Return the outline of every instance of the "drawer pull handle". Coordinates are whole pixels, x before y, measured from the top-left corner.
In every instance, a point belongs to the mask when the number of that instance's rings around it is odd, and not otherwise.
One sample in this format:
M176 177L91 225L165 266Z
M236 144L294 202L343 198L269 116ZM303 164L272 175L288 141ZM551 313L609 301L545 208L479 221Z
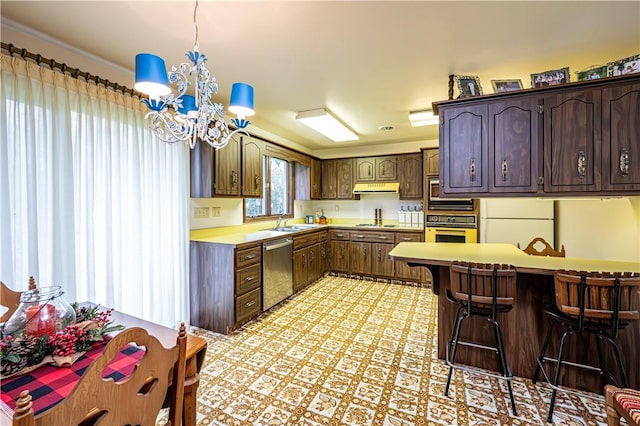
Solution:
M251 301L247 303L243 306L247 308L251 307L257 303L255 301Z
M364 238L364 235L360 235L362 234L358 235L355 235L356 238Z
M628 150L625 148L621 150L621 152L619 161L619 165L622 176L628 176L629 174L630 162Z
M405 237L404 236L403 241L413 241L413 238L409 237Z
M252 281L258 277L255 276L248 276L250 277L246 277L245 280L245 281L249 282Z
M387 240L389 238L385 236L379 236L379 239L383 240Z
M343 238L344 236L344 234L336 234L335 236L338 238Z
M255 258L256 256L256 254L249 254L245 255L243 259L245 260L249 260Z

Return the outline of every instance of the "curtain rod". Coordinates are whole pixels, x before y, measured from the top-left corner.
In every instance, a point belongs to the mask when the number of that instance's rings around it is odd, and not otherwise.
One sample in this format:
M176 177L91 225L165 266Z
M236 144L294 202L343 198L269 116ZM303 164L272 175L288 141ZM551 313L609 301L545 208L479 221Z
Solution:
M79 68L70 67L63 63L60 63L52 59L45 58L39 54L35 54L23 48L16 48L13 44L9 43L0 42L0 47L4 50L8 52L10 56L17 56L23 59L30 59L39 65L45 64L52 69L57 69L64 74L67 74L76 79L81 77L88 82L93 81L96 85L101 84L106 87L125 94L142 98L144 95L139 92L117 83L111 82L100 77L80 70Z

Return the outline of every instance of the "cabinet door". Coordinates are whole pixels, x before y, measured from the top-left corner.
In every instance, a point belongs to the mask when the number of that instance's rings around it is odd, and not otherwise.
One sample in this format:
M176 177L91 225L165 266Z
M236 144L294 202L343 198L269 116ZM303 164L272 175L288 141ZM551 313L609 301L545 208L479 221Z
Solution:
M544 177L544 192L581 192L596 191L601 188L600 166L601 162L601 89L594 88L561 93L545 96L544 101L544 143L543 141L545 170Z
M417 199L422 198L423 194L422 163L423 165L422 155L421 154L398 156L399 169L400 199Z
M471 193L486 192L488 187L487 164L488 149L487 108L486 104L482 105L461 106L442 109L443 121L441 125L440 142L441 153L440 188L443 194Z
M307 264L307 247L302 249L296 250L293 253L293 261L294 269L293 273L294 281L293 285L294 289L294 293L299 291L303 289L306 285L308 281L307 272L308 271Z
M374 158L363 158L355 160L356 164L356 181L375 181L375 173L376 163Z
M423 165L426 176L437 176L439 173L439 148L434 148L432 149L425 149L423 152Z
M331 270L339 272L349 272L349 241L331 241L330 245L331 253L330 252Z
M371 274L371 243L361 242L354 242L352 241L350 245L350 263L351 267L349 272L357 274L364 274L368 275Z
M389 258L388 253L394 248L394 244L374 243L371 245L372 249L372 254L371 271L374 276L377 276L389 278L394 278L394 267L395 262Z
M308 246L307 253L308 258L307 263L307 284L311 283L315 281L319 278L320 274L319 266L319 246L320 245L316 244L309 247Z
M318 246L318 264L319 276L323 276L326 273L330 271L329 252L328 245L328 241L323 241Z
M335 199L337 195L337 190L336 186L337 180L337 164L336 160L326 160L322 162L322 171L321 176L322 182L321 189L322 195L322 199Z
M386 157L382 157L376 158L376 181L397 181L397 158L394 156L388 156Z
M311 160L310 183L310 195L311 199L319 199L322 197L321 186L321 162L318 160Z
M539 160L539 150L541 146L539 138L539 115L538 110L539 98L535 97L516 99L508 99L495 102L489 104L489 157L490 169L489 192L538 192L538 176L542 176Z
M246 138L242 138L242 195L245 197L253 197L262 198L262 193L263 158L260 145L254 140Z
M337 199L349 199L353 198L353 162L350 158L349 160L337 160Z
M640 83L636 83L603 89L602 94L602 123L603 189L609 191L640 191Z
M240 138L237 140L231 138L226 146L214 152L214 162L215 171L214 194L217 195L238 196L241 194L240 183L240 163L241 147Z

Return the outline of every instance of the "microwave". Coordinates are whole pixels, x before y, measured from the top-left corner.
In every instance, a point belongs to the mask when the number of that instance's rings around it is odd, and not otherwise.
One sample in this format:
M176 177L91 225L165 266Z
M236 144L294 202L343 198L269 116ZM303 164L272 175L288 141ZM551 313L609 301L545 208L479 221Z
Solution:
M473 199L469 198L441 198L440 196L439 177L431 177L428 179L427 200L428 210L442 210L465 211L473 211Z

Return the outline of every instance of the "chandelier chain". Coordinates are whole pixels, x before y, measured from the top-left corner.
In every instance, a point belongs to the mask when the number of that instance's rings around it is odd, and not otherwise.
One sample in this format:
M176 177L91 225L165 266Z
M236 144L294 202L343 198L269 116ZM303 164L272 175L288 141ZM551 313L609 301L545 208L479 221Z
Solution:
M199 51L198 27L197 18L197 12L199 7L198 0L195 0L194 13L193 12L194 32L194 51Z

